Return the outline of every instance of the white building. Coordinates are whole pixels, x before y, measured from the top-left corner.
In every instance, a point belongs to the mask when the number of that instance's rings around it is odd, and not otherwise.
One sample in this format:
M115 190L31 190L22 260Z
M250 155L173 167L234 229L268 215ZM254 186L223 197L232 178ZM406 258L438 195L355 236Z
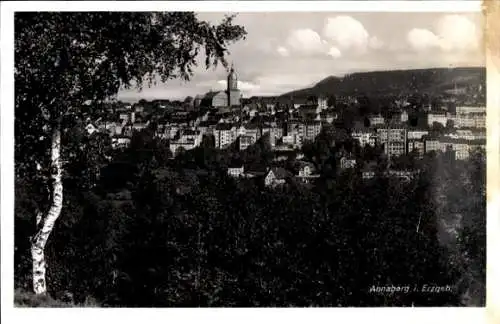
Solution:
M446 126L448 118L448 116L444 113L429 113L427 116L427 122L428 126L432 126L435 122L444 125L442 126Z
M228 172L227 170L229 176L237 178L243 176L244 172L244 166L240 166L242 167L238 167L228 168Z
M235 126L231 124L218 124L215 129L214 131L215 143L215 147L218 148L225 148L231 144L236 140L237 136L237 130Z
M369 117L369 121L371 126L382 125L384 124L384 119L380 114L378 115L374 115Z
M428 135L429 132L426 130L408 130L407 136L408 140L419 139L421 139L423 136Z
M327 102L327 98L323 97L319 97L318 100L318 108L322 111L327 109L328 107Z
M403 122L403 123L408 121L409 117L408 113L405 111L404 110L401 114L401 122Z
M461 129L457 129L453 132L452 132L445 134L445 136L451 138L455 139L474 140L485 140L486 138L486 132L483 130Z
M486 113L486 107L472 106L457 106L456 109L456 113L459 114L478 113Z
M462 113L460 114L456 114L452 120L454 121L454 126L457 128L486 128L486 113L468 113L466 114Z
M359 143L361 147L365 147L367 145L371 146L375 146L376 140L376 134L368 130L354 130L351 134L352 138L357 140Z

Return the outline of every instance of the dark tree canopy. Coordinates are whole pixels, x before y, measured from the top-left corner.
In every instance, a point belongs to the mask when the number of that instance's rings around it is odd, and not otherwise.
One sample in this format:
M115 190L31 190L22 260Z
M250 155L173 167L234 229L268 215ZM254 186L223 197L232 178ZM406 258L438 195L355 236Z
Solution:
M40 144L41 136L47 132L47 124L59 123L61 116L73 113L89 100L95 103L114 96L121 87L142 87L144 83L150 84L175 78L189 79L198 63L199 54L205 54L205 64L207 68L220 64L227 65L226 58L229 43L242 39L246 33L243 27L233 24L233 16L227 17L217 26L198 19L194 12L169 12L165 13L141 12L49 12L35 13L15 13L15 54L16 142L18 146L16 159L33 156L33 152L43 155L44 150Z

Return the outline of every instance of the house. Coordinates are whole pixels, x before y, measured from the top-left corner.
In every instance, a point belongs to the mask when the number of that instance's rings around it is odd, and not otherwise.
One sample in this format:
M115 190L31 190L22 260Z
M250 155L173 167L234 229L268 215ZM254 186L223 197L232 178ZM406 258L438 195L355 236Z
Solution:
M400 121L403 123L408 121L409 117L408 113L406 111L402 111L400 117Z
M88 134L91 135L94 133L98 131L97 126L96 128L93 124L89 123L85 128Z
M295 165L294 166L296 172L295 173L295 178L299 180L304 183L309 183L313 180L319 178L319 174L315 174L316 170L313 164L309 162L301 161L296 161Z
M363 168L361 172L362 172L362 178L365 179L371 179L375 176L377 167L377 163L372 161L373 162L366 163Z
M239 138L239 150L242 151L247 149L247 148L255 143L255 137L253 136L245 135L241 135Z
M416 172L404 170L388 170L385 174L386 176L398 178L402 180L410 181L416 174Z
M369 117L369 121L371 126L382 125L384 124L384 118L379 114L377 115L373 115Z
M271 168L267 173L264 179L265 186L274 187L285 184L286 180L289 176L288 172L285 169L281 168Z
M418 157L423 157L425 150L425 145L424 141L416 139L410 139L412 140L408 140L408 153L410 153L414 151L418 154Z
M232 167L228 168L227 173L229 176L237 178L242 177L244 174L244 167L243 165L239 167Z
M354 168L356 165L356 161L354 158L350 157L342 157L340 160L340 165L341 169L343 169Z
M116 136L112 137L112 148L114 149L125 148L129 146L131 141L131 139L130 137L122 136Z
M135 131L140 131L144 129L148 126L148 123L139 123L137 122L132 125L132 129Z

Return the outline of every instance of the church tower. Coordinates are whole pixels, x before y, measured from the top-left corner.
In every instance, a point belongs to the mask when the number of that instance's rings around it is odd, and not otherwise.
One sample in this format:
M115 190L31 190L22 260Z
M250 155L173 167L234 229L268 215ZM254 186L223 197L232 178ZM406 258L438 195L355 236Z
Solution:
M238 81L237 76L234 69L234 65L232 63L229 73L227 77L227 86L228 106L231 107L236 106L240 106L240 102L241 96L240 90L238 88Z

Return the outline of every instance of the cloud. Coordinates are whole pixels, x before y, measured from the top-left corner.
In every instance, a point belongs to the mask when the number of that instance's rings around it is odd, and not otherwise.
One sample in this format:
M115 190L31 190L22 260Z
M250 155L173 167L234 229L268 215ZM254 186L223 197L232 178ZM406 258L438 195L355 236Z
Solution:
M439 47L440 41L436 35L430 31L426 29L414 28L409 32L407 36L407 40L410 46L414 49L418 51L422 51L436 47Z
M365 53L370 45L370 35L364 27L362 23L355 19L349 16L339 16L327 19L326 24L323 30L323 36L335 45L341 50L352 50L358 53ZM379 40L376 45L380 45Z
M258 90L259 88L259 86L250 82L242 81L238 80L238 87L241 91L245 92ZM227 80L220 80L217 82L220 86L220 89L218 90L223 90L227 88Z
M478 48L480 37L475 24L466 17L458 15L448 15L440 19L437 25L437 33L441 40L441 47L445 50L474 50Z
M437 21L434 32L427 29L415 28L411 29L407 35L407 41L412 48L417 51L425 51L431 49L438 49L449 52L454 51L464 52L478 50L480 36L475 24L466 17L458 15L447 15L442 17Z
M338 48L333 46L333 48L332 46L328 52L328 56L329 55L334 58L338 58L342 56L341 53L341 52Z
M282 46L279 46L277 49L277 51L280 55L284 57L288 57L289 55L289 50Z
M379 49L383 48L385 44L379 39L375 36L371 36L369 40L369 47L373 49Z
M325 41L321 39L320 35L316 32L311 29L296 29L291 32L286 41L289 48L296 53L309 55L314 54L324 53L327 45Z

